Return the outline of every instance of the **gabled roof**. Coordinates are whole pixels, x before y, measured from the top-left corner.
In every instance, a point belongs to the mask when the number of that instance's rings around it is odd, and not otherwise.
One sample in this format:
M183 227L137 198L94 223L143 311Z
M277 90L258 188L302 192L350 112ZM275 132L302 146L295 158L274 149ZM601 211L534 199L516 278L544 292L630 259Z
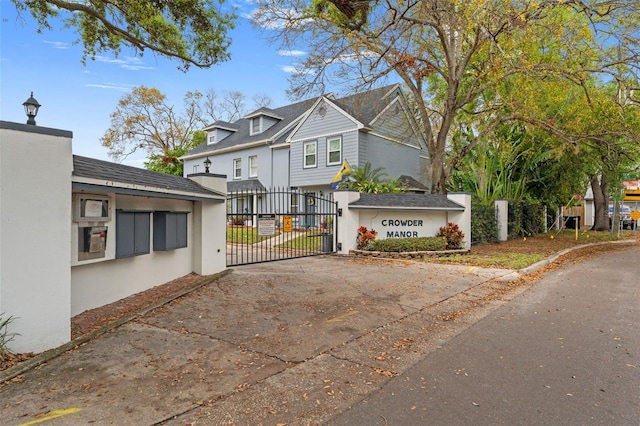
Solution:
M332 103L366 127L375 119L394 98L392 94L400 85L394 84L337 99L331 94L310 99L282 107L273 109L263 107L232 123L217 122L205 128L206 131L217 127L237 131L214 144L202 144L187 153L181 158L196 158L214 154L218 151L226 151L245 146L254 146L261 143L268 144L284 143L294 126L319 102L323 99ZM250 135L250 120L261 115L265 115L281 120L277 123L259 134Z
M438 194L413 194L409 193L401 194L373 194L361 193L359 199L348 204L351 208L362 209L370 209L383 210L387 209L402 210L427 210L450 211L464 211L464 206L448 199L446 195Z
M250 118L242 118L233 123L228 123L222 128L229 128L238 129L233 133L215 144L211 144L203 143L186 154L181 158L201 157L205 155L213 154L217 151L230 149L236 147L255 144L259 142L268 143L274 143L290 130L292 125L312 106L316 100L312 99L299 102L279 108L271 110L269 116L276 116L281 119L280 121L264 131L258 134L250 135ZM216 126L215 122L213 125L206 127L210 129L223 126ZM255 114L251 114L247 117L253 117Z
M230 181L227 182L227 192L248 191L265 191L265 186L257 179L248 179L250 180Z
M364 125L369 126L372 122L396 96L390 96L400 86L397 84L393 84L357 94L351 95L346 97L330 101Z
M423 191L430 191L430 188L418 181L414 178L410 176L404 175L398 176L398 182L403 186L409 190L412 191L418 190Z
M236 126L232 123L227 122L225 121L219 120L214 123L208 126L203 129L205 131L212 130L216 128L218 128L234 132L238 130L237 126Z
M277 112L272 109L266 107L262 107L257 110L244 117L244 118L249 119L261 116L263 115L271 117L279 120L283 119L282 117L277 114Z
M197 199L215 199L227 196L203 187L190 179L106 161L74 155L73 160L73 188L105 192L125 193L133 195L149 195L164 198Z

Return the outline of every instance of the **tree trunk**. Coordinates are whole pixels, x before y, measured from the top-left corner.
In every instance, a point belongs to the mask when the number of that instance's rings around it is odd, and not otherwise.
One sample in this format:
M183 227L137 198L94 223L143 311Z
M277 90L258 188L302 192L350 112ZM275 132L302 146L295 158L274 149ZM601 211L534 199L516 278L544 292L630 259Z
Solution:
M600 181L597 175L591 178L591 186L593 194L595 218L594 219L594 224L591 230L596 231L607 231L610 229L608 212L609 196L609 185L603 177Z

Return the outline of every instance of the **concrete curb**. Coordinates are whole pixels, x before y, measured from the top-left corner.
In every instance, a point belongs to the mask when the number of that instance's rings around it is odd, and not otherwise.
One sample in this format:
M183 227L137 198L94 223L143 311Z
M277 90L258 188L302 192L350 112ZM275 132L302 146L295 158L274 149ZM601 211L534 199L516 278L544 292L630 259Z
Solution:
M557 259L570 252L581 249L587 247L603 245L614 244L622 244L635 243L635 240L621 240L619 241L611 241L585 244L579 245L565 249L559 252L529 266L515 272L519 275L526 275L536 271L556 261Z
M133 312L68 342L60 346L41 353L31 358L5 370L0 372L0 383L3 383L64 353L126 323L166 304L176 299L196 290L217 280L232 272L232 269L228 269L219 273L207 276L192 286L164 298L158 300L152 304Z

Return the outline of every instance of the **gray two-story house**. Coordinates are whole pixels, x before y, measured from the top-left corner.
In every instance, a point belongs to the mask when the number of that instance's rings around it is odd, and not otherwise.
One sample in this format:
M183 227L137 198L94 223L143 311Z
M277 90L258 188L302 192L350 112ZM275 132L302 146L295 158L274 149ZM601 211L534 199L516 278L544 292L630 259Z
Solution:
M332 191L330 183L346 162L352 170L369 162L374 168L382 166L388 177L408 176L429 187L427 169L429 161L426 145L399 85L396 84L341 98L328 94L275 109L261 108L232 123L218 121L204 129L207 133L207 141L183 156L185 175L204 172L207 158L211 163L210 172L227 176L229 192L240 190L260 190L277 187L295 188L302 194ZM244 209L253 211L250 201Z

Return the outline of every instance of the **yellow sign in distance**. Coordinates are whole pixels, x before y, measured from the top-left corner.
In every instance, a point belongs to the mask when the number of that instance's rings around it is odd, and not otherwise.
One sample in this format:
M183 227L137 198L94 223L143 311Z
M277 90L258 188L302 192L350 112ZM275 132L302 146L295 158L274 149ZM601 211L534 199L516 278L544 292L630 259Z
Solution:
M632 220L636 221L639 220L640 220L640 211L636 210L634 210L633 212L632 210L630 217L631 215Z
M288 215L283 217L283 231L286 232L292 232L292 216L291 216Z

